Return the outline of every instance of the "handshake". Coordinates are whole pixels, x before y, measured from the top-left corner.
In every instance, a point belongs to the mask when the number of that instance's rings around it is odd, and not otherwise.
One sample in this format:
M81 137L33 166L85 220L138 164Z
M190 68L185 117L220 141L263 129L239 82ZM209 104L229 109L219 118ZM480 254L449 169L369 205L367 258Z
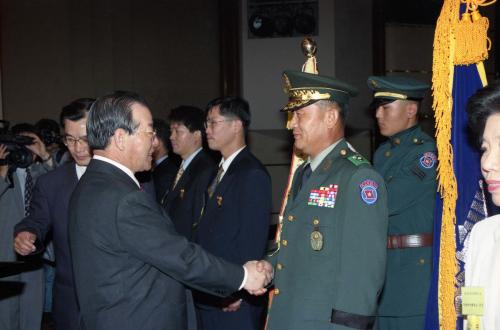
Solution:
M267 291L267 287L272 280L274 275L273 267L269 262L262 260L258 261L249 261L245 263L243 267L245 268L247 276L246 280L243 287L249 293L253 295L262 295Z

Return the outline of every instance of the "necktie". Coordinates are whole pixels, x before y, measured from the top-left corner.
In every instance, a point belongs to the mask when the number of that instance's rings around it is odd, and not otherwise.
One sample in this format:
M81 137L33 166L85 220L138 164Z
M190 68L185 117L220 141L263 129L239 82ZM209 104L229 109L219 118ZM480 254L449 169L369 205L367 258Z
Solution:
M33 180L31 174L30 167L26 168L26 178L25 183L24 200L25 212L25 216L29 216L29 210L32 196L33 184Z
M208 189L207 188L209 198L211 198L213 194L214 193L218 183L219 183L224 172L222 165L220 165L216 176L212 182L211 183Z
M312 173L312 170L309 162L303 169L300 175L300 183L298 191L302 190L301 189L306 183L310 177Z
M177 173L173 184L172 189L173 190L177 184L183 174L184 170L182 164L181 165Z

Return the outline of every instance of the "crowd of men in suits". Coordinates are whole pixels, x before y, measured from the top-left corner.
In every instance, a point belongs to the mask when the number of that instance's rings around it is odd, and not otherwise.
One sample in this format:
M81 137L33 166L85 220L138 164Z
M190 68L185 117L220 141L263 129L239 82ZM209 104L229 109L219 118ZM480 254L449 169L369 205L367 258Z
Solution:
M334 78L298 71L285 71L283 76L289 100L282 111L288 112L296 149L306 159L293 175L278 229L275 252L265 257L271 212L271 178L262 163L250 152L246 141L251 118L248 102L239 97L220 97L209 102L205 110L185 105L171 110L166 121L154 119L144 98L133 92L118 91L95 99L78 99L63 108L60 118L69 160L52 155L31 125L16 126L16 133L34 139L28 146L34 160L26 167L0 163L0 261L16 265L18 270L0 280L0 329L39 330L43 307L43 272L39 261L48 241L53 241L56 262L53 315L56 330L87 329L183 329L198 330L261 329L266 321L267 329L370 329L376 324L377 329L422 329L430 273L430 255L436 160L434 142L418 127L418 107L428 86L410 78L370 77L368 83L374 94L374 109L381 134L389 139L375 152L374 167L345 140L344 131L349 99L357 94L355 88ZM273 285L265 321L267 286ZM0 144L0 160L6 159L10 151Z
M185 329L216 329L223 323L228 330L244 323L251 330L260 325L266 300L262 295L271 276L260 263L247 261L263 259L266 249L271 211L271 184L267 170L246 147L246 137L251 118L248 103L240 98L219 98L210 102L205 111L195 107L183 106L171 110L167 122L152 118L146 101L136 93L117 92L99 99L78 99L63 108L60 119L64 131L63 140L72 161L57 165L34 131L26 133L36 139L37 145L28 147L39 157L30 167L34 173L30 200L24 213L24 197L25 191L7 190L17 213L12 217L13 207L1 208L9 212L11 230L2 233L11 246L1 249L12 253L1 260L19 260L15 253L23 257L23 264L34 268L11 275L2 280L24 282L24 289L0 300L0 329L39 329L43 308L43 274L38 262L35 266L32 260L38 260L48 241L54 242L56 265L52 315L56 329ZM14 186L20 190L25 186L14 175ZM2 159L7 157L8 151L2 148ZM89 112L93 104L96 109L93 116Z

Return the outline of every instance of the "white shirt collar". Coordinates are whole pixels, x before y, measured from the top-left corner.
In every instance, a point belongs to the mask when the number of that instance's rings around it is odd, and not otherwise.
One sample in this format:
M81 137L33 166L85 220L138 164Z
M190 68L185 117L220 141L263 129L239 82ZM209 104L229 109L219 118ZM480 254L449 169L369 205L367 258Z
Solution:
M239 153L247 146L245 144L244 146L236 151L232 154L226 159L222 158L219 164L220 167L221 165L224 171L221 177L221 180L223 176L224 176L233 160L234 160Z
M81 166L75 163L75 167L78 180L82 177L85 172L87 168L87 166Z
M202 149L201 147L194 152L188 157L182 161L181 165L184 171L185 170L186 170L190 163Z
M140 185L134 174L130 169L123 165L113 160L102 156L96 155L94 155L93 158L99 160L106 162L117 167L127 174L137 185L139 188L140 186Z
M164 155L164 156L160 158L155 161L155 165L157 166L161 163L166 159L168 158L168 155Z

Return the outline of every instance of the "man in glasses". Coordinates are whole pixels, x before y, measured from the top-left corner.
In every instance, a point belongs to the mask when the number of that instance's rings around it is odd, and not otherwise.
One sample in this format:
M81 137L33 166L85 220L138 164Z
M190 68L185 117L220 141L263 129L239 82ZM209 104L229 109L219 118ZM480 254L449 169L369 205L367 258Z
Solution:
M185 329L187 324L185 285L221 296L226 296L239 289L244 288L253 294L263 294L273 272L264 270L269 265L264 262L249 261L242 266L213 256L177 233L173 224L156 200L141 190L134 173L150 169L155 141L151 112L145 100L133 92L121 92L101 97L92 106L87 123L88 140L94 154L84 177L80 181L72 195L70 206L69 237L76 290L84 328L97 330L112 329L140 329L145 330L168 329Z
M14 247L17 253L24 256L34 253L38 253L44 250L47 237L52 234L56 264L56 274L53 292L53 318L57 330L70 330L77 329L78 313L68 240L68 210L70 197L79 179L84 173L91 158L91 152L88 145L86 134L86 127L87 115L94 100L87 98L82 98L74 101L63 108L60 117L60 121L65 133L63 141L67 147L73 161L65 164L39 178L35 186L29 215L16 225L15 232Z
M234 263L242 264L247 260L261 259L266 251L270 220L271 206L271 180L266 170L259 160L251 153L246 145L246 139L251 117L247 101L236 97L226 97L213 100L207 105L206 131L209 148L223 154L218 169L207 189L207 199L203 215L194 233L195 241L212 253ZM264 299L252 297L243 292L238 292L227 299L196 293L195 298L197 308L199 327L203 330L258 329L264 304Z

